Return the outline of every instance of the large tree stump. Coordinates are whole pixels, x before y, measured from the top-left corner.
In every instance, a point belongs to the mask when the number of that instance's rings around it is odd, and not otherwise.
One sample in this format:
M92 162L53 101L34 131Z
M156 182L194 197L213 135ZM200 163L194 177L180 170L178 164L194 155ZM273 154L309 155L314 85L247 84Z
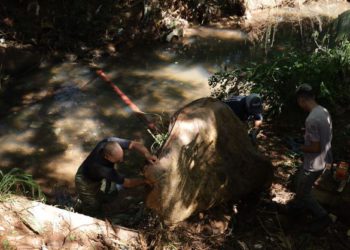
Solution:
M169 130L169 136L159 154L159 162L155 165L146 167L145 176L155 183L146 201L147 206L155 210L167 224L173 224L184 220L197 211L204 210L222 202L234 199L239 199L253 192L257 192L263 188L269 186L272 175L272 164L258 153L248 138L247 131L242 122L238 119L227 105L213 98L203 98L193 102L178 111L172 118Z

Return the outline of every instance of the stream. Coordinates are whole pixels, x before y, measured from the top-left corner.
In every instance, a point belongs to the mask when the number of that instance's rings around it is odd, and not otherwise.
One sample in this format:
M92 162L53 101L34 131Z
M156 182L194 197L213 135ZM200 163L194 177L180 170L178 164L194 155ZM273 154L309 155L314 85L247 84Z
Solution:
M74 189L74 176L78 167L98 141L108 136L115 136L143 141L149 147L152 143L152 138L145 126L120 99L108 84L99 78L93 69L84 63L64 61L46 64L38 70L22 77L17 81L15 88L22 94L9 96L22 103L11 108L9 112L1 118L0 129L0 168L22 168L32 174L47 194L55 187L63 187L72 193ZM96 66L102 69L135 104L151 118L160 117L153 114L160 114L165 120L175 111L184 105L198 98L209 96L208 76L225 67L234 68L253 60L266 60L266 48L257 48L246 41L247 34L241 31L211 29L201 29L185 37L182 44L157 44L137 47L125 53L117 53L115 57L100 58L95 62ZM125 173L136 174L140 160L131 153L124 164ZM273 50L280 51L288 49L282 40L274 44Z

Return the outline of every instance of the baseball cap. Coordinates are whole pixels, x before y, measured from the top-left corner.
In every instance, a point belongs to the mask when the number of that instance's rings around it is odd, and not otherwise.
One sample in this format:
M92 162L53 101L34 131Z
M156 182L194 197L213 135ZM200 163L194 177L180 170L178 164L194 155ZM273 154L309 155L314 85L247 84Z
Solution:
M298 86L296 90L296 92L301 92L299 91L307 92L311 92L313 90L311 86L308 84L302 84Z
M261 97L257 94L251 94L246 97L246 105L247 109L250 114L258 114L262 113L262 101Z

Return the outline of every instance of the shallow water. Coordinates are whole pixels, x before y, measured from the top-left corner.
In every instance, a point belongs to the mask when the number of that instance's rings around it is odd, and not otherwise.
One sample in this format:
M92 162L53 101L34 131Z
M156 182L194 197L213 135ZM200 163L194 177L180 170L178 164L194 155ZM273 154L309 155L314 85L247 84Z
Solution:
M6 97L7 102L11 102L11 109L2 116L0 126L0 168L20 167L31 173L47 192L57 185L73 190L75 172L90 151L98 141L108 136L116 136L143 141L150 147L152 139L145 126L120 99L108 84L99 78L93 69L82 63L63 62L46 65L36 72L26 75L16 82L11 95ZM234 68L252 60L264 60L266 50L254 47L246 41L246 34L240 31L219 31L210 29L191 31L184 40L184 45L174 44L157 44L139 47L127 52L120 51L116 57L100 58L96 63L141 110L149 114L148 118L156 118L155 114L160 114L165 119L182 106L193 100L209 95L208 77L213 73L225 67ZM131 153L124 166L124 172L134 174L141 161ZM278 51L288 49L283 42L275 44L273 50Z
M144 125L121 100L108 84L99 78L93 69L81 63L62 62L44 67L32 74L27 75L16 82L16 86L7 99L16 98L16 104L1 118L0 135L0 159L2 168L18 167L25 169L33 174L36 179L48 189L54 185L65 185L72 188L75 173L80 164L98 141L106 136L117 136L144 141L149 146L152 140ZM155 113L168 118L175 110L197 98L208 96L210 92L207 80L210 75L228 62L240 63L247 58L248 46L241 41L223 41L216 39L207 39L191 38L185 46L170 44L160 44L151 48L137 48L120 56L99 59L96 63L125 93L143 112L150 113L149 118L156 118ZM135 157L131 158L125 165L133 165Z

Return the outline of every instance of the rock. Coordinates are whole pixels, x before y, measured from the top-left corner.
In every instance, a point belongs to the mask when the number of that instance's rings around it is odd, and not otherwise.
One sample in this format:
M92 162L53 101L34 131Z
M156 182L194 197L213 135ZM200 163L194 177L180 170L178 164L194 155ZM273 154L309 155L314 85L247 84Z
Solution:
M260 243L256 243L258 244L254 244L254 248L257 249L262 249L263 247L264 246Z
M37 54L31 52L25 49L15 48L11 47L7 48L1 48L0 46L0 62L2 62L2 72L6 74L8 74L12 76L21 75L29 71L39 67L41 62L41 57Z
M145 177L155 183L146 200L146 205L156 211L166 224L175 224L184 220L196 212L208 209L213 206L233 199L237 200L253 192L259 191L264 187L269 187L272 174L272 166L270 162L258 154L248 138L246 129L238 118L234 115L229 107L216 99L210 98L203 98L193 102L176 112L172 119L169 130L169 136L159 154L159 163L145 168Z
M183 36L183 30L181 29L174 29L173 31L169 33L166 37L166 41L169 42L174 42L178 40L179 38Z
M345 38L350 40L350 10L348 10L339 15L332 25L332 37L333 42L337 43L338 42Z

